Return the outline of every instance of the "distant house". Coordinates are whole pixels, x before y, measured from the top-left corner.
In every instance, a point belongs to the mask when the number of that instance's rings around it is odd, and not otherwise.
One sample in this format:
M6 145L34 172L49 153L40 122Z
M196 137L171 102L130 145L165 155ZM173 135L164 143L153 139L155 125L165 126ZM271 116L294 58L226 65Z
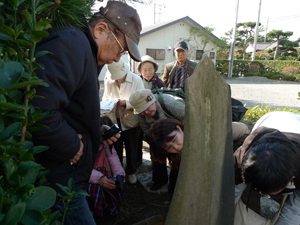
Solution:
M165 64L176 60L174 53L173 46L177 41L189 38L189 32L190 28L195 27L205 30L202 26L187 16L182 18L170 21L158 23L150 26L144 27L142 29L140 41L138 46L141 56L146 55L146 54L152 56L159 65L157 73L163 73L164 68ZM204 53L211 58L214 63L216 62L216 57L217 47L224 45L222 41L211 33L208 37L209 41L204 50L204 52L200 49L192 46L196 46L195 42L189 42L189 54L188 58L195 61L199 61ZM130 56L123 56L124 61L130 63L131 72L138 73L136 68L138 63L128 58ZM106 68L104 68L100 75L100 80L103 80L106 72Z
M275 41L274 43L270 42L257 42L256 49L256 54L260 54L265 52L264 51L268 49L272 49L276 47L277 43ZM251 43L249 42L246 47L246 53L252 53L254 48L254 43Z

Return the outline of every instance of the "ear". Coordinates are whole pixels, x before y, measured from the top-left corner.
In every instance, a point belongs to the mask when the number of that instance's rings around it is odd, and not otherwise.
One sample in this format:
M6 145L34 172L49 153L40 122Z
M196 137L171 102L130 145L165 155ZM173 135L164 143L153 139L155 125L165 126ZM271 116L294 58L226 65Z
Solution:
M97 39L99 39L104 33L108 33L109 32L109 28L107 24L108 23L102 22L98 22L100 23L97 23L93 29L93 33L92 33L94 38Z

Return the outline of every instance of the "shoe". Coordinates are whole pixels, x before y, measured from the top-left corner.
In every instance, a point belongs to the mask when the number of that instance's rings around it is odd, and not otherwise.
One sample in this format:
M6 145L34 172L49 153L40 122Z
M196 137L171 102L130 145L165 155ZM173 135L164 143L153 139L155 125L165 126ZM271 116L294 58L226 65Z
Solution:
M130 184L135 184L137 182L137 178L135 174L130 174L132 175L128 175L128 180Z
M167 182L163 183L154 183L150 186L150 190L155 191L161 188L163 185L167 184Z

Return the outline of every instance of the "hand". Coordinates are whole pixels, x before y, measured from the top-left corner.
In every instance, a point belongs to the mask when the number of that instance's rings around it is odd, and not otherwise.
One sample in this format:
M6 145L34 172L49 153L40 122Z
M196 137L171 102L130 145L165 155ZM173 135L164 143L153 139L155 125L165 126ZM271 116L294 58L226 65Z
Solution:
M98 181L99 185L102 187L109 189L116 189L116 187L115 182L114 182L110 180L105 176L102 176Z
M119 133L106 140L103 140L103 144L104 146L107 145L111 145L118 140L118 137L119 139L121 135ZM110 127L106 125L102 125L100 129L101 133L105 132L106 130L110 129Z
M83 154L83 150L84 146L83 142L81 141L82 139L82 135L80 134L78 134L78 136L80 140L80 148L76 155L71 159L69 160L72 166L72 164L77 164L80 159L80 158Z
M126 107L126 100L123 100L119 99L118 104L118 105Z

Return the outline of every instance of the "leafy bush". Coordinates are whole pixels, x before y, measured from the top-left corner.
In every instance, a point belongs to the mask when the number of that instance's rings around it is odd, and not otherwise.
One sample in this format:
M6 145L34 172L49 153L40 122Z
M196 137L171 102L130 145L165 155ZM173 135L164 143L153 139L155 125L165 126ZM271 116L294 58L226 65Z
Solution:
M263 77L265 77L269 79L279 80L280 79L284 76L283 75L276 73L264 73L260 75Z
M284 68L282 72L283 75L288 76L293 76L297 74L299 73L297 72L299 72L297 67L293 66L288 66Z
M293 76L285 76L281 79L288 81L293 81L297 78L296 77L292 75Z
M39 109L33 107L30 103L31 99L35 97L44 98L36 95L36 89L37 85L49 86L44 81L39 79L36 75L34 71L38 68L44 69L44 66L35 62L36 58L46 54L52 54L46 51L35 52L36 44L49 35L47 31L52 26L57 8L63 4L68 5L71 1L57 1L58 5L53 1L9 0L0 2L0 117L0 225L6 225L23 224L27 225L36 224L62 224L57 219L60 215L59 210L53 213L50 209L56 201L57 193L51 188L46 186L47 184L45 177L48 172L39 164L35 160L36 155L48 149L48 146L34 146L31 133L38 130L41 127L45 127L38 122L49 114L49 112L43 112ZM65 14L72 21L81 22L74 17L77 12L81 15L77 18L82 18L82 13L78 5L74 4L79 9L74 13L68 14L59 12L61 24L67 22L60 17ZM49 16L52 20L46 19L46 16L41 11L53 13ZM88 1L77 1L87 5ZM72 198L75 194L71 192L72 196L68 196Z
M255 124L259 118L260 118L264 115L270 112L277 111L282 111L298 113L300 114L300 110L296 110L288 108L288 107L283 108L279 108L271 109L273 108L269 106L263 107L263 103L261 106L257 105L253 107L248 107L248 109L246 113L242 119L243 120L250 120Z
M298 75L295 75L296 80L300 80L300 74L296 74Z
M253 76L257 76L253 74L255 73L247 73L243 76L248 77Z

